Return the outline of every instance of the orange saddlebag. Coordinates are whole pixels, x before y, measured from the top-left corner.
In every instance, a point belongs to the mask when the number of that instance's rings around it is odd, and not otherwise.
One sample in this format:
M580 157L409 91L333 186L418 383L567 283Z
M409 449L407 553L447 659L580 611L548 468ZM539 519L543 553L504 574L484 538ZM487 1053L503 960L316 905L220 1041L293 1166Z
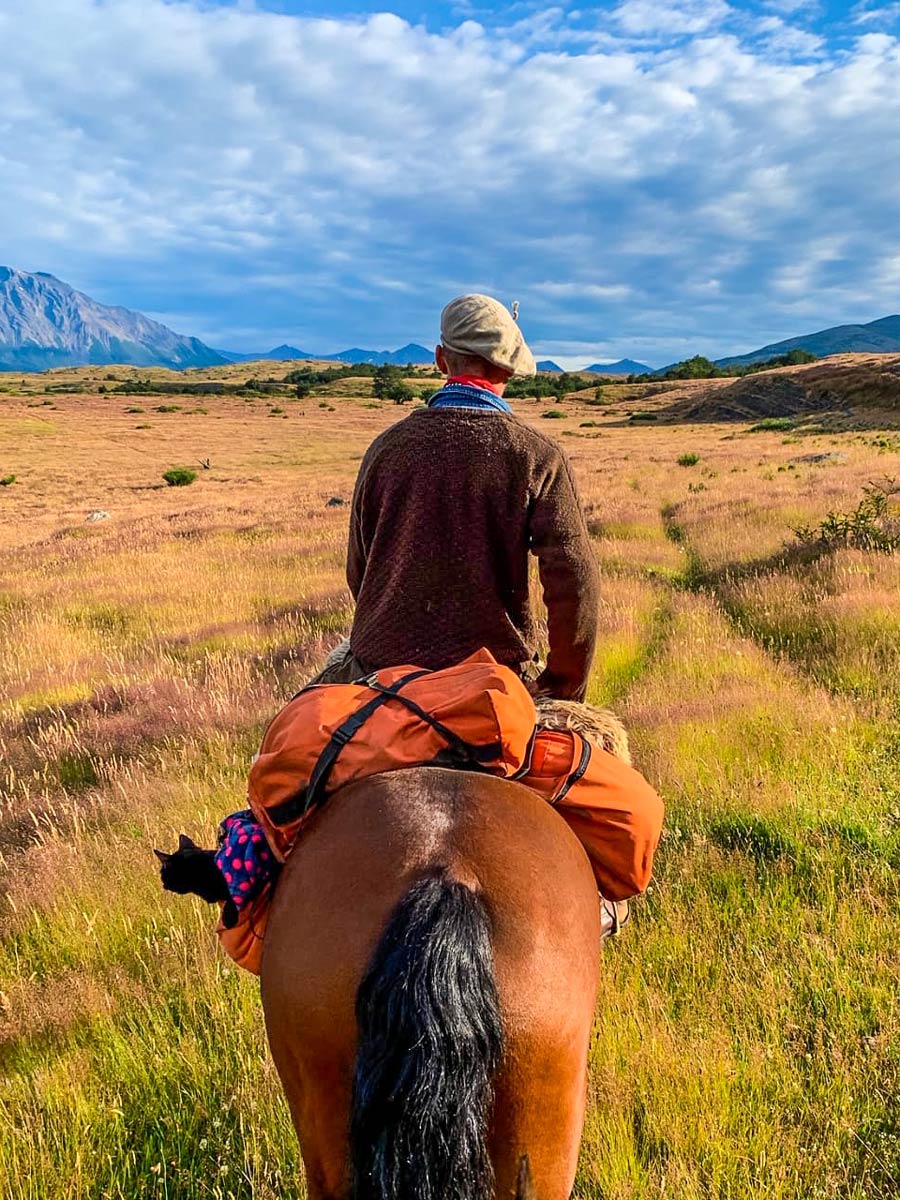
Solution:
M645 890L651 878L653 856L660 838L664 809L662 800L641 774L618 758L594 746L574 731L539 730L535 737L530 769L519 780L553 804L586 849L601 895L612 900L624 900Z
M266 927L275 886L270 882L241 910L237 924L232 927L226 927L220 918L216 931L223 949L238 965L259 976Z
M514 670L498 664L488 650L480 650L456 666L433 672L407 665L381 670L356 683L312 685L293 698L270 723L249 777L249 803L279 861L287 858L308 815L332 792L360 778L418 765L447 765L479 769L504 778L516 775L526 763L536 718L533 700Z

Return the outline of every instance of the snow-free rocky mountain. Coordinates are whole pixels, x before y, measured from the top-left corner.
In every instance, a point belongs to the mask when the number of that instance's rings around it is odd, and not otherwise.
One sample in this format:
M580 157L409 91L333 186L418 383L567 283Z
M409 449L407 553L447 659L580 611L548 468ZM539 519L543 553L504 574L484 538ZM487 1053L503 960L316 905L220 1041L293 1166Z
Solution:
M333 354L314 354L289 345L281 345L267 352L249 353L239 353L226 350L216 351L231 362L246 362L260 360L278 361L309 360L332 362L355 365L360 364L405 366L409 364L426 365L434 362L433 352L418 344L410 343L394 351L380 351L358 348L353 348Z
M195 338L179 335L156 321L126 308L105 306L47 273L30 273L0 266L0 371L36 371L54 367L121 363L144 366L199 367L224 364L227 360Z

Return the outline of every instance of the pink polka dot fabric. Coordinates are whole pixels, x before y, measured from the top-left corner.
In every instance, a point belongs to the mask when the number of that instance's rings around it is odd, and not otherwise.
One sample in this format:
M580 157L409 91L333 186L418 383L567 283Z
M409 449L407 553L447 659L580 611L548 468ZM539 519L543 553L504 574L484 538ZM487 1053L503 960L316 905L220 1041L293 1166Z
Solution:
M258 894L275 873L276 863L261 828L249 810L241 810L226 817L221 823L219 829L219 847L216 854L216 862L224 878L238 911Z

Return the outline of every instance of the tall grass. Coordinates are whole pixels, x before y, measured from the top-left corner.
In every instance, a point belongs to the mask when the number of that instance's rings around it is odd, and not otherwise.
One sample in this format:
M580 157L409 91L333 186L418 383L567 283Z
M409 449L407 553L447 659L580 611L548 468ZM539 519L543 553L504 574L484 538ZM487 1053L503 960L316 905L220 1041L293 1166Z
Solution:
M360 407L360 397L341 391L332 412L290 410L284 425L232 398L210 400L210 414L173 415L138 433L111 399L61 396L51 423L26 417L24 398L1 398L0 446L20 480L4 493L0 532L0 1189L2 1200L305 1196L293 1131L266 1050L256 984L219 955L207 906L159 891L151 847L170 846L180 829L208 844L220 815L241 803L247 768L265 722L347 628L351 613L342 574L347 509L326 502L349 494L358 458L375 432L401 413ZM601 643L590 694L623 712L639 763L667 798L669 814L654 884L625 934L604 955L587 1124L576 1195L589 1200L887 1200L900 1188L898 1012L900 809L898 559L854 549L785 567L776 558L791 529L848 506L895 451L849 434L819 439L846 452L847 460L778 472L796 450L772 433L627 427L604 415L604 436L572 451L602 571ZM158 476L170 461L212 461L191 489L165 489ZM701 455L704 489L671 462L687 451ZM109 510L109 522L84 525L92 508Z

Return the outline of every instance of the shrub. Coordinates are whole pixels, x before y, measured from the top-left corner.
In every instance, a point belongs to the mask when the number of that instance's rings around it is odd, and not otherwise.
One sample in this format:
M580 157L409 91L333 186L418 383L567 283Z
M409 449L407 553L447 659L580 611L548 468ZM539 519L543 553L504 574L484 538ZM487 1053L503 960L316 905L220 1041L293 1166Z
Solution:
M12 485L16 481L17 477L15 474L10 474L0 478L0 486L6 487Z
M765 431L782 432L789 432L793 431L795 427L795 423L794 418L783 416L781 417L768 417L750 427L750 432L761 432Z
M597 421L592 420L588 420L580 423L579 428L594 428L601 427L602 423Z
M186 486L194 482L198 474L193 469L182 467L174 467L163 473L163 478L169 486Z
M824 553L848 547L891 554L900 549L900 507L892 505L893 497L900 495L900 480L890 479L881 484L871 483L863 489L863 497L854 510L848 513L829 512L818 526L802 526L793 530L800 545Z
M126 414L143 414L145 411L145 409L141 407L133 406L125 409Z
M654 421L658 420L658 415L654 412L637 412L629 414L629 421L634 422Z
M161 413L172 413L180 411L181 406L177 405L160 405L155 408L155 411Z
M677 460L678 465L685 467L695 466L700 460L700 455L692 451L679 456Z
M535 398L550 397L563 400L568 393L581 390L586 386L587 378L579 374L564 372L558 374L539 374L535 377L510 379L507 384L504 395L507 399L531 397Z
M546 419L556 419L565 418L567 414L563 411L558 409L551 409L542 413L541 416Z

